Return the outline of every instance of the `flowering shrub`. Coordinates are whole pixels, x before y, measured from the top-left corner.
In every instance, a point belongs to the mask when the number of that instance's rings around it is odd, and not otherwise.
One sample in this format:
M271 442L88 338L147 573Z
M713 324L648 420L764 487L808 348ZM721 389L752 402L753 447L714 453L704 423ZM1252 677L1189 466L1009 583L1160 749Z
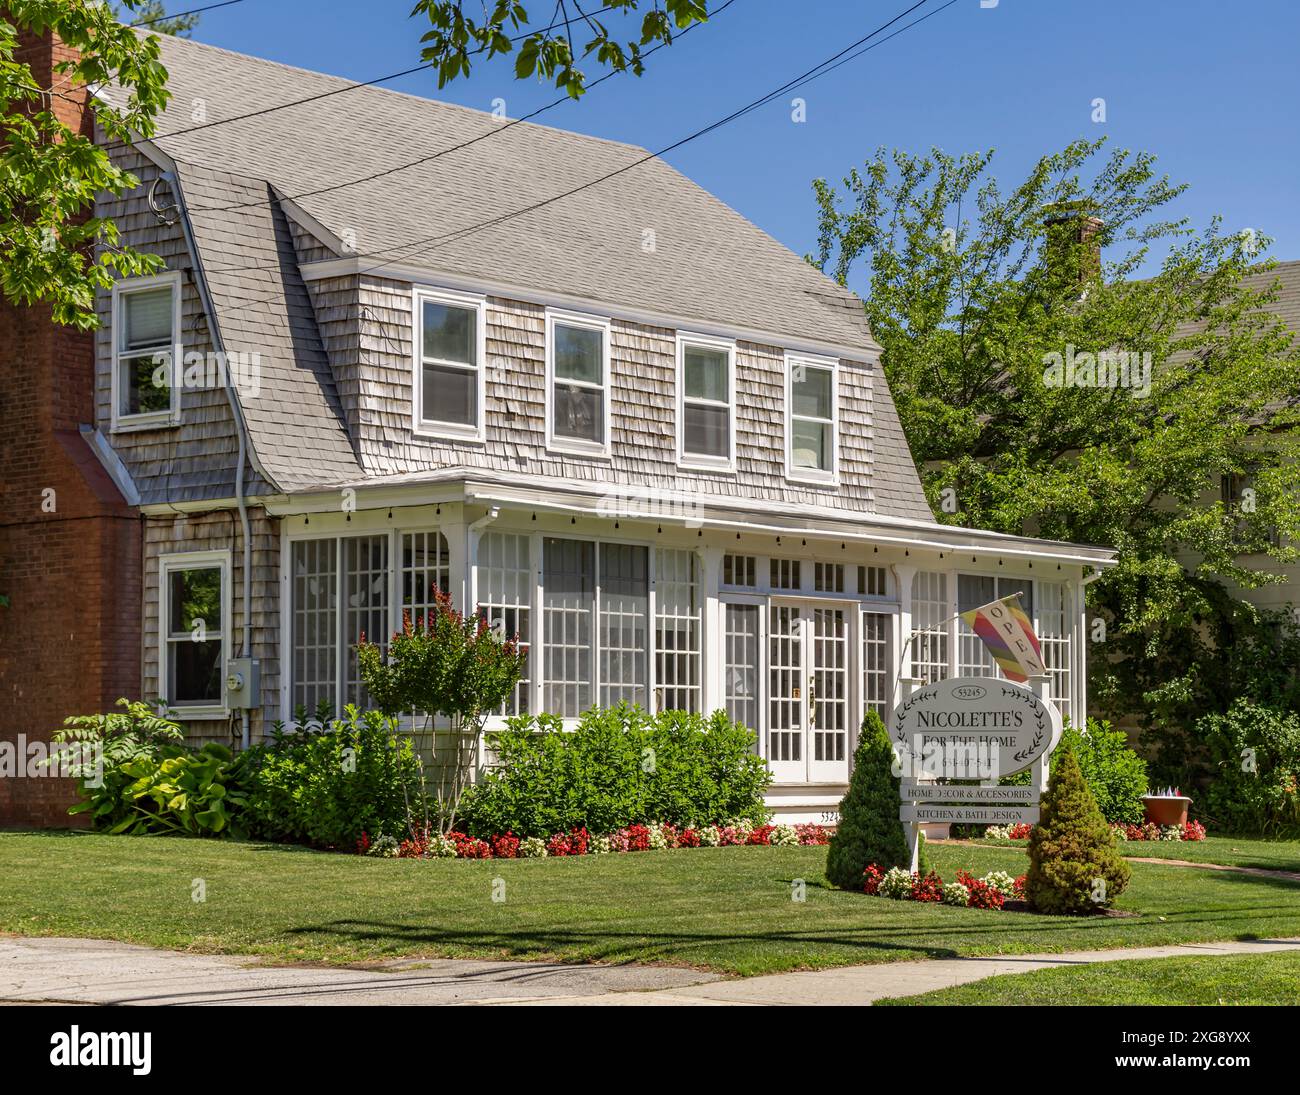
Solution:
M1017 823L1007 826L988 826L984 834L986 839L997 840L1028 840L1033 827L1027 823Z
M828 831L824 826L814 823L807 823L794 826L800 846L824 846L828 844L830 839Z
M520 858L541 858L547 855L547 843L539 837L530 837L521 840L518 850Z
M969 893L968 906L972 908L995 909L1001 909L1005 900L1003 893L988 882L983 879L979 879L960 869L957 874L958 881L966 887Z
M932 871L923 877L918 874L913 874L911 888L910 897L913 901L939 903L943 900L943 885L942 880L936 872Z
M721 845L721 831L717 825L707 825L698 830L701 846L710 847L717 847Z
M491 841L492 858L517 858L519 853L520 840L508 831L506 834L494 836Z
M678 847L687 848L695 848L701 846L701 839L699 833L693 828L688 828L681 831L678 841Z
M610 835L599 835L591 838L588 847L588 854L610 854L613 849Z
M864 869L863 880L863 890L866 894L874 896L879 893L879 887L883 877L882 873L878 867L874 864L870 864Z
M1140 824L1115 824L1111 827L1118 841L1196 841L1205 840L1207 833L1205 826L1200 821L1190 821L1185 826L1173 825L1161 827L1153 823Z
M877 889L878 895L896 900L906 900L912 895L913 877L911 873L900 867L891 867L881 879Z
M771 844L771 837L776 827L772 825L763 825L752 829L748 834L745 841L746 844L764 846Z
M795 827L783 824L772 827L769 843L775 846L787 847L800 845L800 839Z
M1188 822L1183 831L1183 839L1187 841L1201 841L1207 838L1207 830L1203 823L1194 820Z
M949 905L963 907L968 906L970 890L960 882L945 883L942 888L942 903Z
M985 875L982 880L986 884L1001 893L1004 898L1016 898L1020 895L1024 879L1016 879L1005 871L995 871Z

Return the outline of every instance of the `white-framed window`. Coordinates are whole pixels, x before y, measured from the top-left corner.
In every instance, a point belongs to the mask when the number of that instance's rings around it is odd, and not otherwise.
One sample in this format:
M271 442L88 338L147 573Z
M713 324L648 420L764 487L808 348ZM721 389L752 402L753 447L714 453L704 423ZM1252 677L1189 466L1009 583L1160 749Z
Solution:
M414 291L413 429L416 434L480 441L484 439L486 331L486 301L481 296L417 287Z
M503 640L517 638L520 651L530 656L532 648L532 600L533 578L530 557L530 536L492 531L483 535L478 545L476 589L479 613ZM499 716L511 716L529 712L531 661L529 657L514 691L495 714Z
M720 471L733 471L735 467L735 343L727 340L680 333L677 338L677 437L679 466Z
M699 560L694 551L662 548L655 551L655 590L656 708L697 712L701 710L701 636L700 615L701 597Z
M179 420L180 399L178 378L183 354L181 334L181 272L171 271L160 275L116 282L112 291L112 331L111 425L114 430L141 429L172 425Z
M610 453L611 405L610 360L610 323L607 319L549 310L546 315L546 443L549 450L607 458Z
M1037 630L1045 666L1049 679L1049 699L1059 709L1064 720L1069 723L1072 709L1071 698L1071 622L1073 598L1069 584L1061 582L1038 582Z
M721 584L726 587L746 589L754 589L757 584L757 561L755 556L728 553L724 555L721 580Z
M837 445L838 368L835 359L786 354L786 477L790 479L833 485L837 482Z
M224 550L170 554L159 557L159 690L162 699L176 712L190 717L225 714L225 681L231 618L230 595L230 554Z
M724 605L724 694L728 718L751 729L757 735L761 732L760 716L762 705L763 633L764 605L758 601L726 601ZM758 740L756 735L754 750L758 752Z
M893 617L889 613L862 611L861 616L863 707L877 712L886 721L892 701L892 684L893 662L891 650L891 640L893 629Z
M1002 576L959 574L957 580L957 612L967 612L1016 593L1020 593L1019 603L1031 621L1035 618L1034 584L1032 580ZM956 622L958 637L958 675L999 676L1000 670L984 642L965 621L959 618Z
M914 576L912 588L912 665L914 676L932 684L949 676L949 624L952 613L949 600L948 573L919 571Z

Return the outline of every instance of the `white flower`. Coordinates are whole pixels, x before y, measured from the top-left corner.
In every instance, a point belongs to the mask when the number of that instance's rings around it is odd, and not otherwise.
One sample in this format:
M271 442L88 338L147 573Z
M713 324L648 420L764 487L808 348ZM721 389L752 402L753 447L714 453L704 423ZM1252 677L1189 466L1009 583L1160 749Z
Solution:
M588 854L610 854L612 849L612 842L609 835L600 835L591 838L588 845Z
M1011 839L1009 826L998 826L994 825L986 828L985 836L987 839L1006 840Z
M799 840L797 832L792 825L777 824L769 837L770 845L787 847L792 846L798 846Z
M518 854L522 858L542 858L548 855L545 841L539 837L529 837L520 842Z
M882 878L877 891L880 896L901 900L910 896L913 880L911 873L900 867L892 867Z
M428 853L431 857L446 858L454 858L457 853L456 843L448 837L441 835L436 835L429 840Z
M967 886L959 882L945 883L942 889L942 903L948 905L966 907L969 903L969 890Z
M662 823L656 822L651 822L647 827L649 832L648 839L649 848L653 850L662 850L668 848L668 843Z
M714 825L709 825L698 830L698 834L700 838L701 846L712 847L718 847L721 842L721 834L718 826Z
M985 875L981 880L991 888L996 890L1007 898L1013 897L1015 893L1014 878L1005 871L994 871Z

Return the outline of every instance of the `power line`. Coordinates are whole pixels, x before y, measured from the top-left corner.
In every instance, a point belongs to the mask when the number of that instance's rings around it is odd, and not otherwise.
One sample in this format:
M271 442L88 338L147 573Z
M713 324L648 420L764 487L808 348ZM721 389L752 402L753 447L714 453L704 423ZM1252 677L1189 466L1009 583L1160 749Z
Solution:
M427 62L416 66L364 81L355 82L302 98L241 114L151 136L144 139L156 142L254 118L314 102L337 95L385 83L434 68L436 62ZM539 32L545 33L581 20L581 15L567 19L554 21ZM118 140L104 143L103 148L122 147L132 142ZM539 31L531 31L511 38L512 42L522 41ZM610 6L604 6L587 16L591 17L613 10ZM486 51L490 47L482 46L469 52L468 56L476 56ZM226 0L226 3L236 3L244 0Z
M529 121L565 103L574 101L570 96L564 95L518 118L510 119L496 128L423 157L398 164L371 174L307 191L283 196L284 200L294 201L332 192L384 178L430 162L498 135L521 123ZM220 206L191 206L192 212L228 212L272 204L267 199ZM611 70L587 85L588 90L620 74L622 70ZM664 41L644 52L641 58L646 58L672 43ZM729 7L737 0L727 0L709 14L711 19ZM678 40L705 23L694 23L677 35Z
M245 0L222 0L222 2L211 4L187 11L174 13L166 13L144 20L128 24L131 28L141 27L172 19L182 18L192 15L196 15L213 10L226 7L245 2Z
M950 0L875 42L870 40L925 5L931 0L918 0L890 20L812 68L733 112L655 152L650 152L623 166L571 189L484 221L432 237L406 242L371 252L354 253L351 257L376 258L398 250L403 253L357 271L362 274L372 273L421 251L429 251L545 207L610 180L679 148L757 109L779 96L822 77L954 5L958 0ZM278 269L277 265L246 267L214 267L212 272L225 273Z

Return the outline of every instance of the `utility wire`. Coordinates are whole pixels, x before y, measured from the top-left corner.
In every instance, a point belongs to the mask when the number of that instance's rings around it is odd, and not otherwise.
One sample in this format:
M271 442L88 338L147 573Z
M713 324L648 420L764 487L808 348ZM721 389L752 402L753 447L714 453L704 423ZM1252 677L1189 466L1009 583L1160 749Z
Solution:
M245 2L245 0L222 0L222 2L212 4L187 11L174 13L166 13L144 20L128 24L132 28L147 26L159 22L195 15Z

